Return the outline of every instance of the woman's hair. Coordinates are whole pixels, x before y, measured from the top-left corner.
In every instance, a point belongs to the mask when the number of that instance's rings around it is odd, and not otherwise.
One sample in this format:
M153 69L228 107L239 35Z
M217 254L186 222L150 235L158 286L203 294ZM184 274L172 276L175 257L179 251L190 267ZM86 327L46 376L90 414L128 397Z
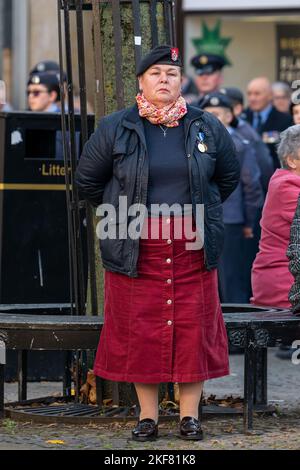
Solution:
M285 82L278 81L273 83L272 84L272 89L273 91L278 90L282 91L287 98L290 98L291 94L291 89L289 85Z
M300 143L300 124L298 124L288 128L280 134L280 142L277 148L277 151L279 159L283 168L290 169L287 162L287 157L289 156L294 159L299 159Z

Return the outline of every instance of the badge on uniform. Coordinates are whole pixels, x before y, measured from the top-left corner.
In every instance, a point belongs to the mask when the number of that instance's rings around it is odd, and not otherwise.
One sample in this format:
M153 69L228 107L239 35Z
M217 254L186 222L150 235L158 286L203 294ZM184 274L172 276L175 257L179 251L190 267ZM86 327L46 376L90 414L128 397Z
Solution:
M198 134L198 150L202 153L206 152L208 150L207 146L204 141L205 137L204 133L200 132Z
M274 130L275 131L271 131L263 132L262 135L262 139L265 144L271 144L278 143L280 140L280 134L278 131Z
M177 48L171 48L171 58L173 62L176 62L178 60L179 56L179 49Z

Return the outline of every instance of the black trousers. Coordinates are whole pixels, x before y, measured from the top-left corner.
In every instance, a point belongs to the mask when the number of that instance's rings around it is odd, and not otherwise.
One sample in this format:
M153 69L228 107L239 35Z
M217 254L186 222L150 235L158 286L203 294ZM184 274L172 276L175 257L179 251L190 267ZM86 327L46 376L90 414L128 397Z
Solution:
M249 264L244 262L244 247L243 224L225 224L225 237L223 250L219 262L218 270L219 284L219 292L221 303L249 303L249 291L245 282L245 275L244 270L249 269Z

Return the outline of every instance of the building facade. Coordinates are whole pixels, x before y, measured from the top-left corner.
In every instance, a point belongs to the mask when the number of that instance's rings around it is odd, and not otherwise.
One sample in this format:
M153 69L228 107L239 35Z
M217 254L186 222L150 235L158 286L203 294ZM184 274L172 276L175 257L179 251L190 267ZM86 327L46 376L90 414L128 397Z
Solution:
M183 11L184 31L185 71L189 76L193 76L193 69L190 64L190 59L197 53L192 40L203 36L203 21L211 31L220 20L220 39L229 38L230 42L226 48L226 54L232 65L224 68L224 86L236 86L245 91L248 81L255 76L267 76L271 81L282 80L291 84L294 80L300 79L300 4L298 0L238 0L234 2L230 0L215 0L211 3L198 0L183 0L182 7Z
M224 69L224 85L238 86L245 92L247 83L252 77L260 75L268 76L272 81L280 79L290 83L296 79L300 79L300 4L299 0L226 0L214 0L214 2L207 2L200 0L177 0L178 4L182 3L182 14L178 20L178 26L182 32L180 41L184 49L185 71L187 75L194 76L190 61L197 52L193 44L193 39L202 37L204 22L210 30L220 21L220 38L230 38L226 54L232 64ZM57 0L0 0L0 80L5 80L8 99L16 109L26 109L26 85L29 70L38 62L45 59L58 61ZM90 12L84 12L86 39L86 54L87 68L93 71L92 36L92 16ZM93 73L87 73L87 88L90 102L93 102ZM71 12L71 30L75 30L75 12ZM73 51L76 64L76 42L74 39Z

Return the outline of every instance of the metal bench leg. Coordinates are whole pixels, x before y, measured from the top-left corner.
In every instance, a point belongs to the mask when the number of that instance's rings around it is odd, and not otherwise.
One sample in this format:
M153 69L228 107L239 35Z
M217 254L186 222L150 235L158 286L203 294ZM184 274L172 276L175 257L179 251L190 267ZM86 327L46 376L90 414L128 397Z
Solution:
M256 352L255 371L255 382L254 387L255 385L254 398L254 404L259 405L268 405L267 386L267 352L268 352L267 348L258 348Z
M6 346L4 342L5 341L0 340L0 419L4 418L4 394L5 374L6 354Z
M253 335L251 331L247 331L247 335L245 348L244 377L244 432L247 433L248 431L253 429L253 412L254 390L255 350L254 346Z
M102 384L102 379L98 376L96 376L96 401L98 406L101 407L103 406L103 401Z
M71 390L72 384L71 371L72 353L69 351L65 351L64 371L63 382L63 396L70 397L71 397Z
M19 401L23 401L27 400L27 359L28 355L27 351L21 350L23 351L18 351L18 399Z

